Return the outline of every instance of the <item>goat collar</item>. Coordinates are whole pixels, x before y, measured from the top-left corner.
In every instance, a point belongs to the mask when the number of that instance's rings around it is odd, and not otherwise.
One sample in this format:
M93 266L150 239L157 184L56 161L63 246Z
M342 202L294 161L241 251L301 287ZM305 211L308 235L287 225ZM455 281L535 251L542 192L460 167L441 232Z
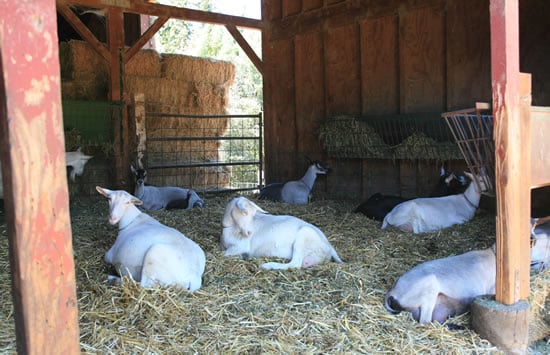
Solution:
M463 196L468 204L475 209L479 208L478 207L478 205L474 205L468 198L465 193L464 195L463 193Z

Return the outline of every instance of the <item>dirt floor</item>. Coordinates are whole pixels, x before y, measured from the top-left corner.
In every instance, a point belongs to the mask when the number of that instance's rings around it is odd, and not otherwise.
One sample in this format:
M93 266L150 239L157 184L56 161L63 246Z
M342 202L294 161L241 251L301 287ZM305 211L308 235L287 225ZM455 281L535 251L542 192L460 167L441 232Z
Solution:
M448 320L459 330L450 330L447 324L418 325L407 312L394 316L383 308L383 296L402 273L421 262L490 246L495 240L495 216L481 209L470 223L437 232L415 235L391 229L380 230L381 223L351 212L360 201L313 200L308 206L293 206L256 200L253 196L247 196L271 213L295 215L316 225L323 230L345 263L328 263L305 270L265 271L258 266L266 260L245 260L224 257L220 246L221 218L226 204L235 194L204 196L206 206L202 209L150 212L159 221L176 228L198 243L206 253L207 261L202 288L193 294L172 288L142 289L126 278L122 285L113 285L106 281L111 268L103 262L103 256L115 240L118 230L107 223L108 205L104 197L73 198L71 202L71 218L77 278L82 353L96 354L250 353L433 353L464 354L501 352L469 328L469 313ZM2 235L0 280L4 285L0 290L0 353L16 353L6 226L0 225ZM546 316L547 337L530 347L529 353L549 353L550 325ZM542 283L549 290L550 274L549 270L532 274L532 282ZM546 312L550 309L546 298Z

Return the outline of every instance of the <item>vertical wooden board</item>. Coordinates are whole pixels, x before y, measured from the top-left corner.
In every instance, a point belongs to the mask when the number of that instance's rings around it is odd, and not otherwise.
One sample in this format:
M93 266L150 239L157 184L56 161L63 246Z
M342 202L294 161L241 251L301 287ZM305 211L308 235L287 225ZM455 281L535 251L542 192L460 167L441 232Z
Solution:
M288 16L295 15L301 12L301 9L302 5L301 0L282 0L282 12L283 18Z
M262 19L267 20L267 21L281 19L282 15L282 0L262 0L261 3Z
M398 37L398 22L396 16L387 16L385 17L375 18L369 19L361 23L360 30L361 56L362 114L376 114L399 113L399 86L398 53L397 41Z
M413 10L400 14L400 62L401 74L400 93L401 99L400 106L403 113L441 110L445 109L445 88L444 13L439 7L427 7Z
M297 144L298 152L310 155L310 159L320 159L320 157L312 155L322 151L319 139L319 128L320 122L324 117L324 92L323 69L323 46L321 33L311 33L297 36L295 40L295 54L296 108L296 124Z
M360 103L361 99L360 90L360 77L359 70L360 64L358 44L358 26L355 24L334 28L329 28L326 33L325 56L325 72L326 84L325 88L326 96L326 110L328 116L343 114L357 114L361 112Z
M297 175L295 158L289 159L296 151L295 93L294 82L294 57L293 40L264 43L263 47L265 71L264 76L264 122L265 162L266 182L285 181Z
M323 5L323 0L302 0L302 11L306 11L321 8Z
M416 168L417 164L417 160L399 160L399 170L400 194L401 196L411 198L418 197L417 186L417 170Z
M373 159L363 161L363 180L364 178L362 195L363 199L369 198L372 194L377 193L396 195L400 193L400 188L399 183L400 179L399 168L399 164L396 163L389 160Z
M330 160L329 164L331 171L327 176L327 187L326 187L328 195L340 199L358 199L361 195L361 169L362 159L343 159L341 160Z
M4 189L3 194L10 253L10 261L17 354L76 354L80 352L77 301L66 173L60 85L60 73L55 2L51 1L0 1L0 13L12 15L0 17L0 108L0 137Z
M520 71L526 73L532 73L532 102L533 106L550 106L550 70L548 70L548 63L550 56L550 21L547 20L550 13L550 2L537 0L522 0L519 2L520 46Z
M490 45L489 0L448 0L447 5L447 32L446 36L447 58L447 110L455 110L473 106L474 102L491 102L491 68Z

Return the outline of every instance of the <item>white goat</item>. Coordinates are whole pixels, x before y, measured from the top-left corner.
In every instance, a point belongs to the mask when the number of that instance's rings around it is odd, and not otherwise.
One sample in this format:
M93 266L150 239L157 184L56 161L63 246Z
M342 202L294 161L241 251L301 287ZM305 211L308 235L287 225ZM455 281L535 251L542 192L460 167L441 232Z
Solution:
M148 185L146 187L145 182L147 177L147 173L145 169L136 169L131 164L131 170L135 176L136 182L134 193L135 196L140 199L143 203L141 207L146 210L173 209L191 209L195 207L203 208L205 202L200 198L196 192L190 189L185 189L180 187L166 186L160 187Z
M548 217L541 219L531 219L532 228L531 231L531 267L534 269L546 269L550 264L550 223L548 223Z
M424 198L417 198L399 204L393 208L391 212L387 214L383 221L382 228L383 229L390 225L394 226L403 230L415 233L429 232L449 227L456 224L462 224L472 219L479 204L481 193L480 189L485 190L485 185L483 177L478 178L479 187L475 182L472 174L465 172L471 181L467 189L461 194L440 197Z
M238 197L231 200L226 207L222 222L223 231L221 237L221 243L226 256L240 255L246 257L274 257L290 259L289 263L270 262L262 264L262 268L269 269L307 268L332 259L340 264L342 261L333 247L320 229L298 218L292 216L276 215L269 214L254 203L243 197Z
M462 314L467 311L473 299L478 296L495 293L496 275L496 259L493 247L487 249L471 251L463 254L430 261L420 264L403 274L397 281L392 289L386 294L384 302L387 310L395 314L401 311L410 311L415 320L421 323L435 321L442 323L450 316Z
M202 277L205 267L205 255L201 247L175 229L162 224L150 216L140 211L135 205L141 205L141 201L127 192L121 190L113 191L96 186L98 192L108 198L110 215L109 220L110 224L114 225L118 224L119 233L114 244L107 252L104 257L105 262L113 265L121 276L130 276L144 287L148 287L156 285L174 285L193 291L200 289L202 282Z
M69 152L65 152L66 162L66 166L72 168L71 170L70 177L73 182L75 181L75 176L80 176L83 174L84 168L88 160L94 156L90 156L83 154L79 148L77 151ZM3 199L3 186L2 167L0 163L0 199Z
M66 161L66 166L73 168L70 173L70 179L74 182L76 176L80 176L83 174L84 168L89 159L93 158L93 156L86 155L82 153L80 147L75 151L65 153Z
M293 181L289 181L285 183L273 183L266 186L260 190L259 199L267 199L275 201L280 201L291 204L307 204L309 201L309 197L317 176L319 174L327 174L330 170L317 161L308 160L310 164L304 176L299 180Z

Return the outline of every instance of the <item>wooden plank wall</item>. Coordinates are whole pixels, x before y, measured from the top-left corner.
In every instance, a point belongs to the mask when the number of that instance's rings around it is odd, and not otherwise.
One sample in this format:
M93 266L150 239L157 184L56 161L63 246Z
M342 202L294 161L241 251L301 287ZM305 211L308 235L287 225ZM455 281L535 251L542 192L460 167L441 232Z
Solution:
M334 197L365 197L375 192L398 193L409 196L425 194L437 179L438 169L436 162L399 162L353 159L330 159L323 150L318 139L319 123L332 115L389 114L424 112L442 112L471 106L477 101L491 102L491 95L489 17L489 0L367 0L363 1L343 0L262 0L263 17L267 22L263 40L263 55L267 68L264 77L264 85L266 177L267 182L284 181L300 177L306 169L306 163L302 156L329 161L334 172L326 178L320 179L317 188Z

